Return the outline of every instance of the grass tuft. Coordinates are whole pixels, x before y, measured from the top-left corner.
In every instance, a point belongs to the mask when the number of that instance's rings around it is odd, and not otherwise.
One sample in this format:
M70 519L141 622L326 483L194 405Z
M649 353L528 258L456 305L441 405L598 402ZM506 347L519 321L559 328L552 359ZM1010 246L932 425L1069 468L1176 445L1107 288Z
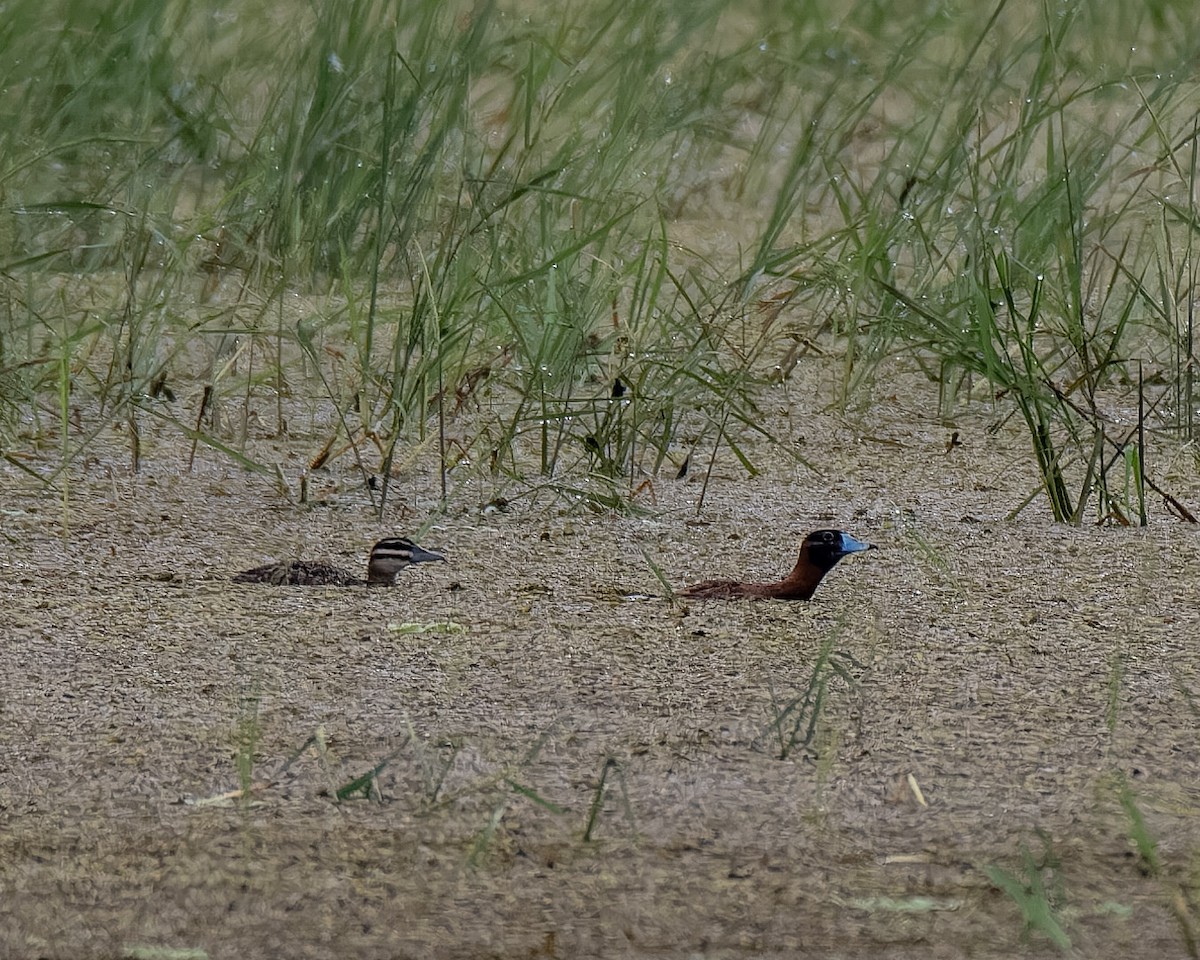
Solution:
M1011 872L995 865L986 866L985 872L992 884L1012 899L1021 912L1027 932L1035 931L1044 936L1063 953L1071 950L1071 939L1057 918L1058 906L1062 900L1060 865L1052 851L1048 840L1043 838L1044 848L1042 859L1036 859L1026 845L1021 847L1021 866L1019 872Z
M592 801L588 809L588 814L583 833L583 843L591 843L594 839L595 835L608 793L610 776L618 780L620 786L622 806L627 820L632 829L635 823L629 795L624 766L614 758L610 757L605 759Z
M172 431L257 474L277 472L255 441L278 434L310 447L307 460L330 470L348 453L358 474L383 480L373 507L381 513L416 454L436 458L440 509L461 490L539 488L580 509L627 509L663 468L707 464L699 509L721 462L753 476L765 449L792 450L771 428L765 401L807 355L826 355L841 371L832 403L853 403L891 363L924 370L945 417L971 404L1022 424L1050 516L1059 521L1148 522L1150 489L1188 519L1146 456L1155 434L1194 436L1197 131L1190 66L1195 54L1169 5L1042 5L1000 0L985 17L881 8L872 0L770 12L713 0L687 6L562 5L519 17L492 1L467 10L423 0L296 9L255 2L224 18L180 1L107 0L84 9L69 0L17 0L6 7L3 40L23 53L0 66L0 434L7 459L58 485L69 530L68 468L98 444L123 444L132 471L154 454L153 431ZM1136 392L1136 430L1113 416Z
M852 690L858 683L852 671L862 666L849 652L834 649L843 624L839 625L825 636L818 648L807 683L802 691L784 702L779 699L773 685L769 683L772 713L771 730L778 745L780 760L787 760L796 749L808 749L812 744L830 695L830 682L836 678L841 680Z

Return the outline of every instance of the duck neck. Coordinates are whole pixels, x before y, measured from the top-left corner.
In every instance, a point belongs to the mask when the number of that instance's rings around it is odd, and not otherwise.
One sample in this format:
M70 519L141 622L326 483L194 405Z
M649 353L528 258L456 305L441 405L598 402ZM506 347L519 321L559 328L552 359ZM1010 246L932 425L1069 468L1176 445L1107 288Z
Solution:
M398 570L390 568L386 568L380 564L371 564L368 569L368 576L366 582L368 586L394 586Z
M811 598L819 584L832 565L828 567L815 563L808 553L807 549L802 549L795 566L789 575L782 580L774 583L757 585L746 585L751 595L787 600L807 600Z

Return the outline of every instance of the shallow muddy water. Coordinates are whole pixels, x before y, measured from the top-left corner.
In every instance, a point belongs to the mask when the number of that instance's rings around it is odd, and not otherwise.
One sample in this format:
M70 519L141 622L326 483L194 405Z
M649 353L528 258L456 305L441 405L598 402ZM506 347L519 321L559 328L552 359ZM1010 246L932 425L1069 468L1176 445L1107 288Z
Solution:
M699 477L656 480L639 516L577 514L514 495L508 512L481 512L491 490L465 488L419 540L452 560L406 570L395 589L242 587L228 576L267 560L302 554L359 569L378 535L409 533L435 507L437 480L426 464L401 482L386 523L376 520L347 462L314 486L317 505L292 506L269 483L208 456L185 475L186 443L162 436L148 441L141 475L98 461L71 482L69 540L62 541L60 498L3 464L0 673L0 955L117 957L141 946L201 950L214 957L860 956L919 957L1058 955L1045 930L1027 931L1019 903L994 883L997 867L1027 890L1038 883L1080 956L1187 955L1200 835L1200 680L1197 533L1155 504L1148 529L1054 526L1042 501L1005 520L1034 484L1025 438L1013 428L988 436L985 411L957 421L963 445L946 452L949 431L914 401L881 396L860 417L819 413L819 371L767 403L774 425L821 473L759 448L765 474L749 480L732 457L720 459L698 518ZM678 586L715 575L770 579L789 570L805 531L842 526L881 549L842 561L810 602L668 602L642 551ZM832 674L811 741L782 760L771 718L808 688L819 648L830 637L850 680ZM1191 456L1166 443L1150 465L1195 510L1200 490ZM297 467L320 442L298 437L278 448L285 470ZM1154 868L1132 841L1135 808L1157 848ZM337 792L374 769L375 779L339 802ZM251 781L250 801L228 798Z

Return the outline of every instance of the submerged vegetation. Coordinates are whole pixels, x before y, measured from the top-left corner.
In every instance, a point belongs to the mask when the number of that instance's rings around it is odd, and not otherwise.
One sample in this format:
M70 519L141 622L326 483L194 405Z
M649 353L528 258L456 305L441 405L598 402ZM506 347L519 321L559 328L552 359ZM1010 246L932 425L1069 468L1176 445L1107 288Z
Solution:
M812 352L834 357L842 370L835 402L849 403L884 363L914 364L927 372L943 418L971 402L1023 423L1053 518L1146 520L1148 488L1187 518L1146 462L1146 430L1192 439L1197 149L1194 70L1200 31L1186 4L999 2L983 13L967 4L727 3L456 4L363 0L313 6L272 0L201 8L176 0L16 0L5 7L0 97L0 448L8 463L64 490L71 465L118 435L136 470L148 421L270 476L280 471L250 440L280 433L304 443L308 470L349 455L364 473L385 478L373 495L383 511L390 477L436 446L443 499L483 476L500 497L535 486L597 506L622 507L659 471L705 470L724 452L756 471L751 435L774 439L760 399Z

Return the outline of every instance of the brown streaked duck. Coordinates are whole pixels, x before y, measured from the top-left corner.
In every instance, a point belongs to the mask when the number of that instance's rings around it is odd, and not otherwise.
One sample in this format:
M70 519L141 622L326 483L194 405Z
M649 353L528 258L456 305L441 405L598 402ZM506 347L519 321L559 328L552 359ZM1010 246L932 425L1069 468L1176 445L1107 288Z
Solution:
M406 567L417 563L437 561L446 562L443 555L420 547L407 538L393 537L380 540L372 548L368 564L366 581L336 566L327 563L299 560L265 565L241 572L232 578L232 582L300 586L390 586L394 584L397 574Z

